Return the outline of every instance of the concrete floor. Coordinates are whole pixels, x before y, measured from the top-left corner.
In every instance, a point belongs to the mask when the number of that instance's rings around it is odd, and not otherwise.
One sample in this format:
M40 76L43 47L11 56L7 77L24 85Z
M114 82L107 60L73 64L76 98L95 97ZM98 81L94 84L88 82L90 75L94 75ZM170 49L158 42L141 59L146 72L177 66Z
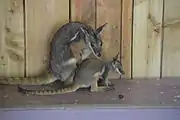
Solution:
M84 91L85 90L79 90L78 92L59 95L49 96L27 96L20 94L22 93L17 92L17 86L0 86L0 107L3 108L25 107L30 106L35 108L36 107L48 107L52 106L56 107L60 107L64 105L73 105L77 106L82 105L86 105L90 106L99 104L100 105L105 105L105 106L110 104L115 106L180 106L180 78L178 79L164 79L158 80L160 79L138 80L112 80L112 82L115 86L115 90L106 92L92 93L88 92L88 90ZM124 96L122 99L120 95Z

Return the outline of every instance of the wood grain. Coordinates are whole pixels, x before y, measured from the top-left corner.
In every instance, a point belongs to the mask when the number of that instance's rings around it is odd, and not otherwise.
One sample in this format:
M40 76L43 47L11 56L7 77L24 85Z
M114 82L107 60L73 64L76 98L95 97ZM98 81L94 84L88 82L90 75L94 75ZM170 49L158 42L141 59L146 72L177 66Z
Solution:
M135 4L134 9L134 13L133 32L133 77L144 77L142 78L154 77L159 78L160 76L160 68L161 54L162 30L159 25L163 23L162 22L163 4L162 5L163 0L147 0L149 1L144 1L138 4Z
M131 50L132 42L131 44L132 38L132 25L133 17L132 19L133 7L132 9L133 5L133 0L122 0L122 35L121 52L121 57L124 70L126 74L122 77L125 78L126 78L130 79L131 77Z
M89 25L94 28L95 28L95 3L96 0L71 0L71 20L74 21L79 21Z
M97 0L97 27L107 22L108 23L104 28L101 34L102 38L103 42L104 40L103 47L103 59L112 59L112 57L116 55L119 51L120 53L121 29L121 0Z
M48 53L49 47L49 42L47 42L51 40L52 35L57 28L66 23L69 21L69 1L67 0L25 0L26 12L26 41L27 39L26 52L27 64L26 68L27 72L27 75L34 75L40 73L42 70L47 69L46 66L47 64L43 62L49 59L49 51Z
M175 77L180 76L179 64L180 58L180 39L179 41L180 35L180 13L179 15L180 7L180 1L178 0L165 0L164 22L165 26L164 31L164 36L163 53L163 62L162 73L162 77Z
M5 76L24 76L24 30L23 11L23 0L0 0L0 44L0 75Z

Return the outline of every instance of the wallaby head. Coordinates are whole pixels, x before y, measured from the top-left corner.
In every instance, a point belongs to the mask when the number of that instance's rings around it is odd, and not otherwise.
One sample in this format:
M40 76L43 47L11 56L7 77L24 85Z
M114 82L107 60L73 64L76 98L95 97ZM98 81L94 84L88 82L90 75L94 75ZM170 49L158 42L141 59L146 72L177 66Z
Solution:
M85 29L81 28L81 29L85 35L85 41L87 44L89 48L97 58L101 57L102 46L103 42L101 38L100 34L107 23L104 24L98 28L93 31L94 32L88 33Z
M118 59L119 57L119 53L114 57L113 58L112 62L111 60L112 65L112 69L117 72L117 73L121 75L125 74L125 71L124 73L123 67L121 63Z
M106 23L102 25L98 28L94 30L94 29L91 31L89 31L89 30L82 27L80 27L80 30L83 32L84 36L85 43L86 45L92 52L97 58L101 57L102 45L103 44L100 34L107 23ZM79 30L75 35L71 40L75 39L78 35L79 34Z

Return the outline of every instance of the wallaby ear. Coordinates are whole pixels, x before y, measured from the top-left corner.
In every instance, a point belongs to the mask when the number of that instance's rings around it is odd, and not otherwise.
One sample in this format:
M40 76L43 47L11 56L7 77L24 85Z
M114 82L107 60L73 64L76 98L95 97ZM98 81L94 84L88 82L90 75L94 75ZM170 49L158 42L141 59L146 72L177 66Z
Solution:
M117 61L119 57L120 53L118 51L117 55L112 59L115 61Z
M86 31L88 30L83 29L85 28L80 27L81 30L84 34L89 36L88 32Z
M70 40L69 42L70 42L76 39L79 33L79 32L78 30Z
M98 28L96 29L96 33L99 34L100 34L103 29L106 25L108 23L106 23L104 24Z

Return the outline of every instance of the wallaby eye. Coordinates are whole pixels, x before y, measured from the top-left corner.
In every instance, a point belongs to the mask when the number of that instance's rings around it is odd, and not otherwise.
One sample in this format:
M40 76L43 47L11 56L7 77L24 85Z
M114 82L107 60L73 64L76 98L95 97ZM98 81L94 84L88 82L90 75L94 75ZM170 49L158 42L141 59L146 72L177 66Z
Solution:
M95 45L91 43L91 46L94 47L95 47Z

